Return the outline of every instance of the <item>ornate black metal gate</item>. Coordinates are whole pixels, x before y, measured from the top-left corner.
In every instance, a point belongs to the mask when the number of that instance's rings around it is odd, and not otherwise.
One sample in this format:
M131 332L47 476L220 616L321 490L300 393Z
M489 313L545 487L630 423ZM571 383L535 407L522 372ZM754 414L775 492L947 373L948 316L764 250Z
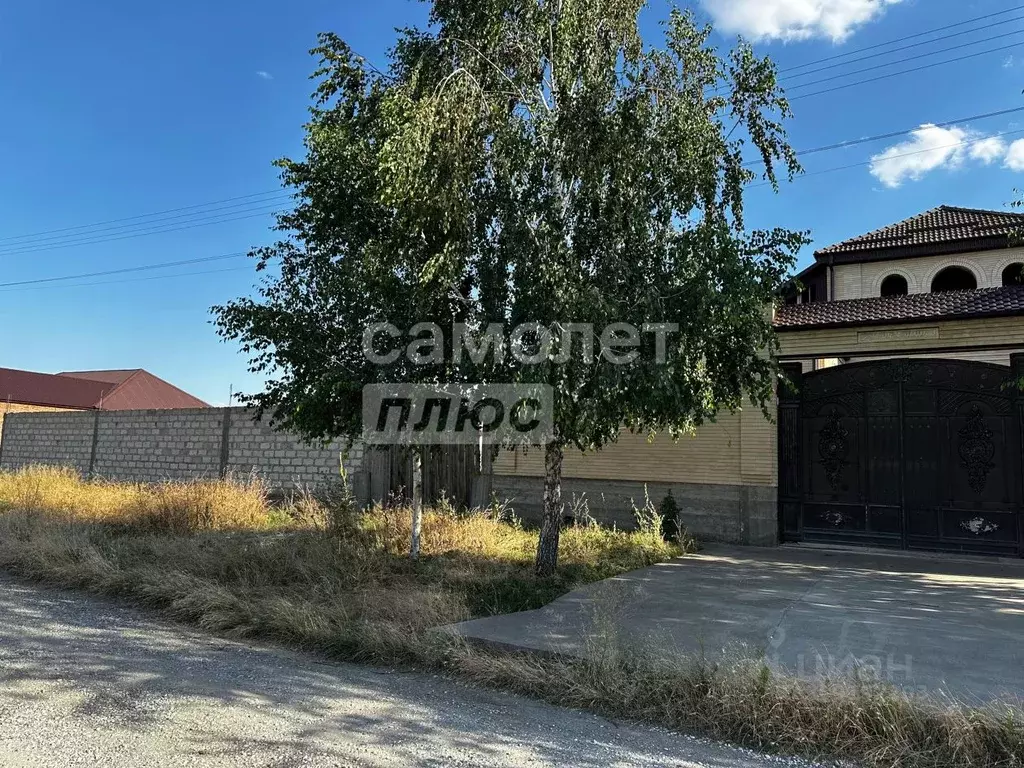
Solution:
M779 390L779 487L781 535L786 541L810 541L1017 556L1024 555L1024 519L1021 456L1023 392L1010 382L1024 375L1024 356L1014 355L1011 368L972 361L896 359L852 364L801 375L798 366L786 370L797 391Z

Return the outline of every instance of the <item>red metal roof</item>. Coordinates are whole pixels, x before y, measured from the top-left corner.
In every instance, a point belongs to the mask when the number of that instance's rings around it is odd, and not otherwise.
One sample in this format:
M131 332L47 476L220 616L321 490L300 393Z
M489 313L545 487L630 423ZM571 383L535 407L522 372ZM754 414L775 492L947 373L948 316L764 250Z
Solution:
M0 368L0 401L20 404L81 409L121 410L195 408L208 407L208 404L142 369L70 372L50 374Z
M209 407L207 403L199 399L142 369L129 372L104 399L100 407L105 410L162 409L199 408ZM109 374L113 375L126 373L122 371L85 372L89 374ZM71 376L76 376L76 372L71 372Z
M6 368L0 368L0 397L3 401L29 405L87 409L95 408L104 395L114 390L115 385L106 382L73 378Z
M115 384L121 383L141 369L126 369L122 370L107 370L85 371L63 372L58 373L59 376L67 376L82 379L87 379Z

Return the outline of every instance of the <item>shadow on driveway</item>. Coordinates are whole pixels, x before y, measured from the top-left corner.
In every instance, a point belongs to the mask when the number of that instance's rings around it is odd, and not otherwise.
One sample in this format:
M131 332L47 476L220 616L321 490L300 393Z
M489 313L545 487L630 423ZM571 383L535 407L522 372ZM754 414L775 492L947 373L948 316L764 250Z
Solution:
M610 632L622 641L658 650L720 658L737 656L763 659L778 669L809 679L854 674L886 680L911 690L976 702L1024 694L1024 565L1015 563L798 548L769 549L714 546L700 554L684 557L579 589L537 611L465 622L453 628L468 638L503 646L579 654L599 637Z

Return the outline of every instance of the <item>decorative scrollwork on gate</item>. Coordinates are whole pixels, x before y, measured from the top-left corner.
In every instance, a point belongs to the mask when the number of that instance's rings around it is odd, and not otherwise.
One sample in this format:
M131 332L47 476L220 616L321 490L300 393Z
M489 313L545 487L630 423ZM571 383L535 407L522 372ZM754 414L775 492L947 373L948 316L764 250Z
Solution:
M849 452L848 430L843 427L838 410L833 408L824 426L819 435L818 450L821 457L821 463L825 470L826 479L834 492L840 490L843 469L848 463L847 459Z
M911 365L906 359L894 359L889 364L889 372L891 379L894 383L907 383L911 377L912 372Z
M828 509L820 514L820 519L829 525L838 528L849 522L852 522L853 518L844 512Z
M998 531L1000 527L997 523L987 520L981 517L976 517L969 520L965 520L961 522L960 527L976 536L992 533Z
M990 471L996 465L992 460L997 450L992 440L993 433L986 425L980 408L975 404L966 425L959 432L960 441L958 452L963 464L968 472L968 481L971 489L977 493L983 492Z

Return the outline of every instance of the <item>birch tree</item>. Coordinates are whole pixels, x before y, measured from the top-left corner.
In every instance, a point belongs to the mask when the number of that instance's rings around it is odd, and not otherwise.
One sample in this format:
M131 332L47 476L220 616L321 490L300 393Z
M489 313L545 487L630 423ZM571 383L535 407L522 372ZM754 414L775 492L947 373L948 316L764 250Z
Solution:
M594 451L617 439L621 429L678 436L746 402L764 408L778 377L769 312L806 237L785 229L749 230L744 221L744 192L751 182L765 180L775 187L800 169L782 125L791 114L771 60L758 57L742 39L724 55L713 45L711 27L698 25L689 13L671 11L657 40L643 40L637 23L643 0L434 0L427 29L402 29L382 71L370 65L333 33L319 36L315 100L305 138L305 158L279 160L284 184L295 192L295 207L278 218L279 243L254 251L259 270L279 262L281 275L265 281L258 294L214 308L220 334L240 341L256 373L272 374L268 388L247 398L252 406L275 409L282 426L316 437L355 434L360 428L359 394L364 384L383 381L540 383L554 388L553 438L544 448L544 512L536 565L539 576L556 568L562 508L561 473L566 450ZM369 324L436 322L449 329L453 320L477 328L535 323L559 339L558 351L531 365L496 354L477 362L455 355L455 340L448 335L442 359L414 366L403 354L386 366L370 364L362 353L362 333ZM587 327L607 342L631 342L626 327L677 325L659 352L657 334L644 334L628 364L588 350L602 339L572 330Z

